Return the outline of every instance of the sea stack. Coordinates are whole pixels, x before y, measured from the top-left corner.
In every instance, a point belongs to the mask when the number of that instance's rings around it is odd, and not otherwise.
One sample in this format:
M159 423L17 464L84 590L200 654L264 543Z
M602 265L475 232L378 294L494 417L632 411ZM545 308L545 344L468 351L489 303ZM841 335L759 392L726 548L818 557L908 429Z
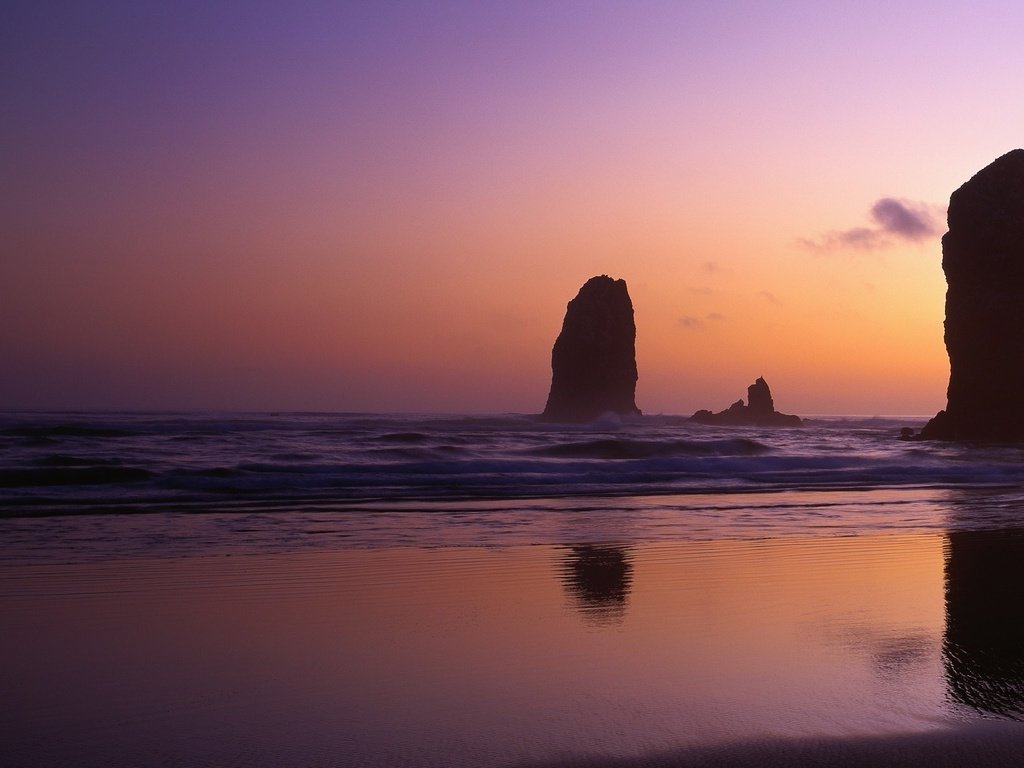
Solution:
M699 410L691 417L691 421L707 425L728 426L796 427L802 426L802 419L798 416L776 412L770 389L763 378L759 377L748 389L748 404L745 405L742 399L734 403L726 410L714 413L708 410Z
M590 279L584 284L575 298L569 302L561 330L552 350L552 384L542 419L555 422L588 422L608 413L623 415L640 415L635 403L635 389L638 376L635 355L635 327L633 309L625 281L602 275Z
M1024 149L1015 149L984 168L951 195L948 211L948 232L942 237L943 267L947 282L944 338L950 361L950 377L947 392L947 407L928 422L920 434L921 439L1017 441L1024 440L1024 236Z

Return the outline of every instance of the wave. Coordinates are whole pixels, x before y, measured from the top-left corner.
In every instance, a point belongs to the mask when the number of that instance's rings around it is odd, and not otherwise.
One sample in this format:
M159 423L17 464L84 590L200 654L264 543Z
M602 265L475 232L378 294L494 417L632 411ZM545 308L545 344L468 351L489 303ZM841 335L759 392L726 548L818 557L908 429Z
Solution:
M94 417L61 415L0 417L0 514L94 511L142 511L155 508L212 511L269 506L336 509L368 501L387 503L417 500L530 499L545 497L651 495L897 487L1024 486L1024 451L1020 447L931 445L897 440L899 421L866 419L855 426L822 422L797 431L693 426L679 417L640 417L615 424L554 425L517 415L459 417L315 414L217 416L206 414L188 416L109 414Z
M0 436L21 437L37 439L45 439L75 437L94 438L112 438L129 437L139 434L138 432L124 429L68 423L49 426L40 426L22 425L8 427L0 430Z
M554 458L635 459L669 456L712 456L731 455L749 456L771 452L772 447L752 439L742 438L719 440L639 440L608 438L566 443L526 450L529 455Z
M153 477L152 473L137 467L115 466L91 466L89 467L73 467L0 469L0 487L13 488L59 486L71 486L132 483L147 480Z
M375 438L377 441L388 443L420 443L431 439L430 435L420 432L401 432L397 433L391 433L383 434Z

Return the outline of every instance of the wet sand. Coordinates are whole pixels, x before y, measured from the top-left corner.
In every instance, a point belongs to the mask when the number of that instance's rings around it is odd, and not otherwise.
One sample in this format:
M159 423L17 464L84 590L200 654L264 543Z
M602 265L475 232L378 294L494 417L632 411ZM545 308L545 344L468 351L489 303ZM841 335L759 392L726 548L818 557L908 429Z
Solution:
M778 740L770 739L653 753L633 758L614 758L591 756L566 757L555 761L518 764L517 768L806 768L827 766L837 768L1010 768L1024 764L1024 723L989 722L971 724L940 731L891 736Z
M1018 536L992 533L922 533L492 547L338 547L337 542L262 553L251 545L189 555L179 541L173 557L74 558L68 563L34 551L21 563L11 551L0 564L0 653L11 662L0 669L0 686L7 694L0 739L8 765L44 766L192 765L199 766L555 766L1012 765L1024 749L1023 727L1008 721L1024 703L1017 675L1016 596L991 580L1013 581L1021 548ZM149 536L155 528L125 518L123 536ZM86 548L90 524L84 519L78 545Z

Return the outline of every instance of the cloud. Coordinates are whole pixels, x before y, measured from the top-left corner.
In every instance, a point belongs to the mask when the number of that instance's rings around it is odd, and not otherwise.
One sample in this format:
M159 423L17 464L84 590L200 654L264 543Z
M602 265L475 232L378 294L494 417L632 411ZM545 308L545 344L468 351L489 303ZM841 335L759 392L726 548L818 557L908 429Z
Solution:
M923 240L939 233L931 213L930 206L923 204L915 204L893 198L881 198L871 207L871 216L883 231L898 237L914 241Z
M702 319L691 316L683 316L677 319L677 325L682 328L692 330L702 327L704 323Z
M888 197L877 199L868 212L875 226L862 226L830 231L815 238L800 238L799 243L815 251L830 251L840 249L871 250L888 247L895 241L921 242L939 234L940 229L936 222L941 210L938 206Z
M842 231L830 233L833 244L843 247L847 247L859 249L871 249L889 245L881 231L865 227L858 227Z
M781 300L768 290L761 290L758 295L760 296L769 302L775 305L780 306L784 303Z
M724 320L725 316L717 312L711 312L702 319L697 317L687 315L679 317L676 322L678 327L688 330L698 330L704 327L707 321L714 322L718 322Z

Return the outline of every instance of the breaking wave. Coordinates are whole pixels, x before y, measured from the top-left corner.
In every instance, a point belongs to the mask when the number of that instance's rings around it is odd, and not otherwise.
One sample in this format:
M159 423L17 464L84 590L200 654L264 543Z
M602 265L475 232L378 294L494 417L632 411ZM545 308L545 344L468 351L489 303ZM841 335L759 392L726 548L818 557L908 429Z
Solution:
M920 421L895 419L845 420L816 419L803 429L716 428L690 424L678 417L648 417L583 425L550 425L522 415L470 417L339 414L102 414L8 414L0 416L0 516L161 510L222 511L265 509L342 509L351 504L451 500L490 500L799 490L1011 486L1024 485L1024 450L1019 446L956 446L898 441L901 426L920 427Z

